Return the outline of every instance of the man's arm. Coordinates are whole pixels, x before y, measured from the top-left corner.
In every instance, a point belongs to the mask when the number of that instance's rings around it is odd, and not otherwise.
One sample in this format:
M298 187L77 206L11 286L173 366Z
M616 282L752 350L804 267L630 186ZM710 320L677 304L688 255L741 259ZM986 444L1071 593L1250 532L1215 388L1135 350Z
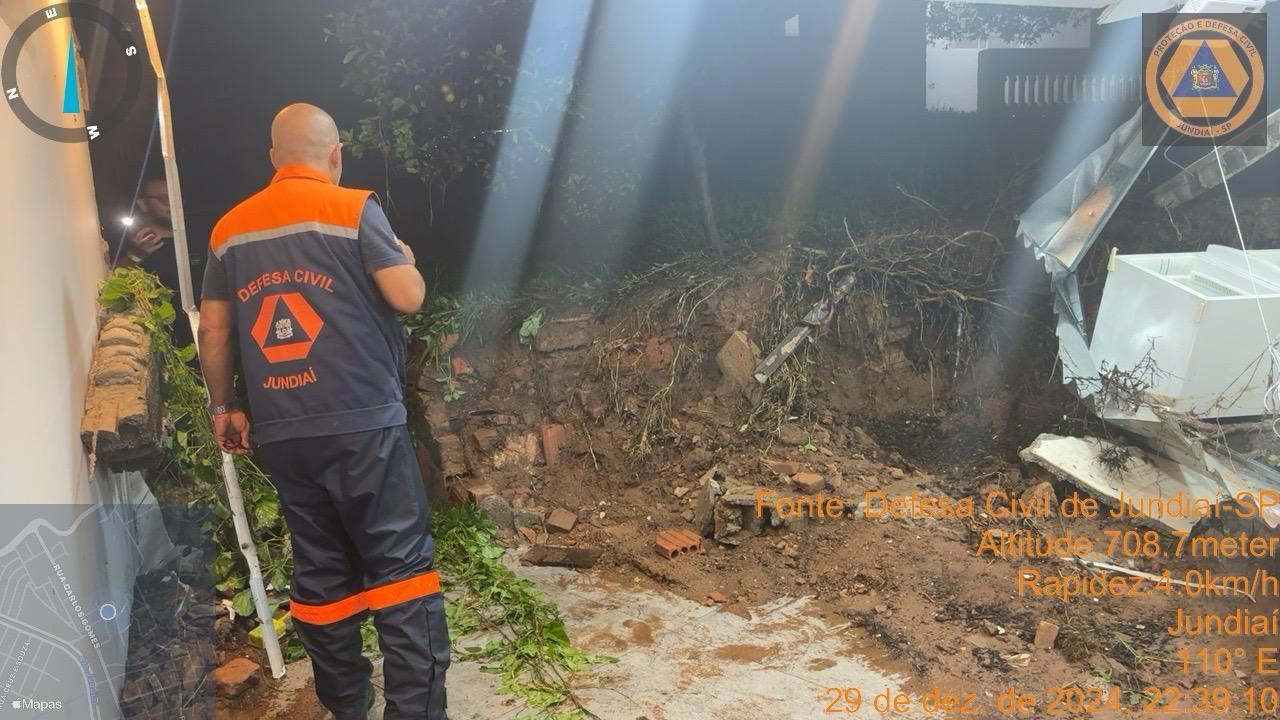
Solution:
M415 265L412 251L405 243L398 241L410 264L393 265L373 272L374 280L384 298L396 311L403 313L412 313L420 308L425 298L426 289L425 282Z
M233 340L234 328L233 306L230 301L205 298L201 304L198 338L201 367L209 393L211 406L230 408L234 401L234 384L233 380L234 350ZM224 451L240 454L249 453L249 423L242 410L229 409L224 412L217 412L213 415L215 438Z
M359 230L359 239L362 258L367 271L372 277L380 293L390 306L399 312L410 313L419 309L424 301L426 289L425 282L415 266L413 253L408 246L396 238L382 209L374 199L369 198L362 213Z
M198 334L201 366L209 392L211 406L230 405L234 399L233 367L234 361L233 333L234 327L232 302L206 299L201 302L199 330Z

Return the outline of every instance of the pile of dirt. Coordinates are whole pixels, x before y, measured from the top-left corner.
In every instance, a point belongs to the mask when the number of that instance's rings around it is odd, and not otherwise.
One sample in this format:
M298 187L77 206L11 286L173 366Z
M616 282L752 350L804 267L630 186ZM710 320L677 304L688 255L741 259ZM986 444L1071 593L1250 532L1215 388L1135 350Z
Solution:
M215 684L211 675L216 664L214 628L217 606L210 604L206 595L181 582L176 572L158 571L139 577L136 582L130 620L129 650L121 698L121 710L125 719L167 720L179 717L195 720L212 719L215 714Z
M1042 478L1029 478L1018 465L1016 451L1061 422L1072 401L1054 376L1048 301L1030 317L980 303L944 304L879 286L854 291L815 335L763 387L750 376L755 364L830 288L828 273L849 258L796 247L776 254L683 268L601 309L553 305L531 347L512 335L465 340L441 360L466 393L446 403L434 367L423 373L416 387L432 433L421 456L435 496L469 497L489 512L513 544L591 550L591 570L626 582L662 588L738 614L783 596L814 595L858 652L913 678L914 689L1036 689L1106 681L1135 691L1169 684L1167 662L1181 645L1164 633L1179 598L1155 597L1140 603L1120 597L1059 602L1014 591L1027 567L1052 575L1064 570L1059 559L977 557L982 533L1037 532L1033 522L996 519L981 511L974 518L868 517L867 493L971 500L979 509L994 490L1013 498L1046 491ZM664 556L656 539L666 530L693 530L705 551ZM821 495L822 509L803 518L773 500ZM1119 526L1099 520L1071 526L1098 539Z

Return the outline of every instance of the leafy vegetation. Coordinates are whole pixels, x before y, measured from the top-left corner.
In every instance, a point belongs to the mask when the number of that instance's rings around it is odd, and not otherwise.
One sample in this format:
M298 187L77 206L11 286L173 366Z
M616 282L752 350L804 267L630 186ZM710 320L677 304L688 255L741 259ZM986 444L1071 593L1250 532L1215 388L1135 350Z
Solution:
M545 314L545 308L539 308L522 321L519 332L519 337L521 344L531 347L540 330Z
M528 580L520 578L500 561L504 551L496 542L497 528L471 504L435 515L434 530L437 546L437 564L442 572L451 601L447 606L448 622L454 641L474 634L486 638L482 645L463 646L457 659L482 661L483 670L501 677L500 691L520 698L536 713L530 716L547 720L577 720L595 716L579 703L572 690L571 679L591 665L611 661L606 657L588 654L572 646L558 610Z
M205 389L195 370L188 364L195 356L195 346L175 347L168 329L176 317L169 290L160 284L157 278L136 267L116 269L100 290L99 303L110 310L135 313L151 337L153 349L162 364L170 426L165 439L166 463L160 473L172 486L161 491L180 494L187 504L211 509L212 517L205 529L215 540L216 552L212 567L218 590L233 595L233 608L239 615L248 616L254 611L248 586L248 569L238 547L230 512L222 492L221 451L214 438ZM249 520L264 578L271 588L282 590L291 582L292 557L278 496L267 475L248 457L236 456L235 460Z
M510 180L496 176L495 148L504 140L523 157L510 170L551 157L556 138L539 134L559 125L540 120L563 115L572 88L574 72L559 72L555 62L567 54L565 48L548 46L520 56L534 0L444 0L427 4L415 0L371 0L331 16L325 35L345 50L343 84L368 103L370 113L342 136L358 158L366 153L380 154L392 170L402 171L425 182L429 201L443 200L449 185L468 172L477 172L487 180ZM517 80L535 101L513 105L510 101ZM545 37L561 44L572 42L573 32L546 32ZM563 103L548 102L546 98L563 98Z
M1052 8L1017 6L980 5L934 1L929 4L927 24L927 37L932 42L977 39L996 37L1014 44L1032 44L1065 23L1075 28L1089 19L1090 12L1067 8Z
M501 676L500 691L521 698L534 712L526 717L542 720L579 720L594 716L576 700L569 680L589 665L609 660L572 647L559 612L530 582L519 578L500 561L505 549L496 543L496 527L471 505L435 514L437 564L454 599L446 605L451 634L455 640L483 631L492 635L483 646L464 648L459 658L485 662L484 670ZM212 507L214 518L206 529L216 539L217 553L212 566L219 590L234 592L233 606L238 615L249 616L254 611L247 587L247 571L237 547L229 510L221 492L221 451L215 441L203 385L188 363L195 357L194 345L176 349L167 328L177 317L167 289L153 276L137 268L116 269L101 289L98 301L109 310L135 313L150 334L153 350L162 363L169 413L164 476L170 481L169 493L183 496L187 502ZM265 579L276 589L285 589L290 579L292 559L278 498L266 474L245 456L235 459ZM446 335L456 331L461 302L440 295L415 317L414 336L431 348L442 348ZM377 653L377 633L370 618L360 626L364 651ZM283 650L288 661L306 655L296 637L285 638Z

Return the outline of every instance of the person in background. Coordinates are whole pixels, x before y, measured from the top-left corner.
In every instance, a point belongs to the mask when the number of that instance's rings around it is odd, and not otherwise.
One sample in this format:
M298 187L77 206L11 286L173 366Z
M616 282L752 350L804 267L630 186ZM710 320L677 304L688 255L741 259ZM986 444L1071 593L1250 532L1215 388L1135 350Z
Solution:
M384 656L385 719L446 720L445 674L451 660L440 581L435 570L430 511L408 428L402 388L407 339L395 313L419 309L427 291L409 248L397 239L371 191L341 187L342 157L337 125L327 113L311 104L293 104L280 111L272 122L270 159L277 171L268 186L226 213L211 232L199 328L202 367L209 390L216 439L226 452L250 452L250 416L234 403L232 367L238 348L257 440L256 457L278 489L295 557L289 607L299 636L313 663L317 696L338 720L362 720L374 702L370 661L362 654L361 621L371 612Z
M128 227L122 251L116 263L117 267L139 267L157 276L162 284L173 293L175 309L179 311L173 326L174 341L178 348L189 344L194 340L189 323L178 302L179 282L173 227L167 184L163 177L151 177L144 181L135 203L136 211L132 218L132 225ZM198 278L200 265L193 259L193 284ZM193 288L193 293L198 291L198 285Z

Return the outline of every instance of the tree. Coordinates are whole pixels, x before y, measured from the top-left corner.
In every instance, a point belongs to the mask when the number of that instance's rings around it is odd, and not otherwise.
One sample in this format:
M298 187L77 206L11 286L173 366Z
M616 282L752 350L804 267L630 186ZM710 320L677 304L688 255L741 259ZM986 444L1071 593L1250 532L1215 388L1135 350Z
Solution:
M1030 45L1064 23L1076 28L1091 17L1089 11L1066 8L1052 8L942 2L929 3L927 23L927 37L930 42L978 39L997 37L1010 43Z
M432 208L452 183L467 172L479 172L486 180L503 180L494 177L496 149L503 139L530 163L551 157L555 139L537 136L538 118L547 113L564 113L571 97L574 72L547 72L547 60L564 48L540 47L521 53L534 0L434 0L371 0L332 16L325 35L345 49L343 84L368 103L370 112L342 135L357 158L369 152L382 154L390 168L423 179ZM510 102L516 82L532 84L526 96L538 100L513 107ZM571 33L542 33L551 42L570 42ZM512 161L508 166L513 173L530 164ZM547 98L562 98L562 103L546 102Z

